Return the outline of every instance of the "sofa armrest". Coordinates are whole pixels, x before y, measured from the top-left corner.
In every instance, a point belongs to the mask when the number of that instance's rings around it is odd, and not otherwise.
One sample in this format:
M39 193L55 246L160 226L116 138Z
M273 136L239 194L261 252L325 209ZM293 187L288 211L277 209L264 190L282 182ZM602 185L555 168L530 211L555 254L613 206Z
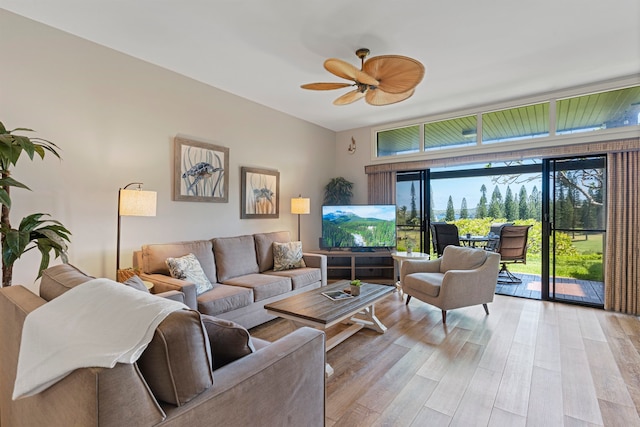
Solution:
M402 262L401 273L400 271L401 282L405 276L414 273L423 272L440 273L440 268L441 258L433 260L406 260Z
M315 268L319 268L321 271L321 286L327 286L327 259L326 255L320 254L307 253L303 253L303 258L307 267Z
M262 420L271 425L324 426L325 418L325 346L324 333L308 327L303 327L257 351L215 371L214 383L212 387L181 407L166 408L167 418L162 426L197 425L205 419L215 421L216 425L254 425Z
M152 274L140 273L140 279L154 283L154 291L156 294L170 291L181 291L184 295L184 303L191 309L197 310L197 302L196 297L197 297L195 284L184 280L172 278L172 277L161 274Z
M173 290L171 291L167 291L158 293L154 293L154 295L164 298L183 303L185 302L185 296L183 292Z

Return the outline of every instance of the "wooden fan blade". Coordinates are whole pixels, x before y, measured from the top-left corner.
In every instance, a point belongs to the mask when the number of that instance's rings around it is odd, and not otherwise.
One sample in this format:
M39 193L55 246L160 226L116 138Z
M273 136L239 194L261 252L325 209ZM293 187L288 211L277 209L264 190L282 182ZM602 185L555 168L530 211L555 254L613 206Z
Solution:
M330 58L323 63L326 70L339 77L356 81L357 82L369 85L377 86L379 82L368 74L358 69L349 63L335 58Z
M333 104L336 105L344 105L352 103L364 97L366 93L363 93L358 90L354 90L347 93L334 100Z
M415 89L411 89L405 92L401 93L388 93L378 88L376 89L371 89L367 91L365 101L371 105L378 106L393 104L404 100L410 97L414 94Z
M394 55L385 55L371 58L364 63L363 69L366 73L379 81L378 88L388 93L397 94L404 93L418 85L424 76L425 72L425 67L419 62L409 57Z
M312 90L329 90L338 89L351 86L354 84L348 83L311 83L307 84L301 85L301 88Z

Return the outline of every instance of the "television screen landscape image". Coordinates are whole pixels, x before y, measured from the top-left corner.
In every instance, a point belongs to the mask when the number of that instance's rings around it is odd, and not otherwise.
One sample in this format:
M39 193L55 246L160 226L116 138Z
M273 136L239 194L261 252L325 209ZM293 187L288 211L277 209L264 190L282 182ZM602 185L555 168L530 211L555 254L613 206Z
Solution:
M396 205L345 205L341 206L322 206L322 243L325 248L350 248L355 250L359 249L363 250L377 248L393 248L396 244Z

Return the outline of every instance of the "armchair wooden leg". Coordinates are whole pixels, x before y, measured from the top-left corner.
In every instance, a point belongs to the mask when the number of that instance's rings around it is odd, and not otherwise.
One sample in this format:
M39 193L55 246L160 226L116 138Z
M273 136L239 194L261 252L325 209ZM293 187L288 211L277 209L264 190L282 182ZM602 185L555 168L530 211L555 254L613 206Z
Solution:
M407 295L407 297L405 305L408 305L411 298L411 295Z
M442 310L442 316L443 324L446 324L446 316L447 312L444 310Z
M489 315L489 312L487 304L486 303L484 304L483 305L486 315Z

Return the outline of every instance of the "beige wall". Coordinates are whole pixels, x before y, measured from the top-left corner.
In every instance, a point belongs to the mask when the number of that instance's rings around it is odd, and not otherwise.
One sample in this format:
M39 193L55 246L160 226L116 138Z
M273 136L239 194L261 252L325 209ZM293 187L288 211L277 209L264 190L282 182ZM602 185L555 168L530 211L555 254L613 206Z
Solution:
M118 188L134 181L144 182L144 189L158 191L157 217L123 217L121 266L129 266L132 251L145 243L227 236L285 229L297 234L297 217L289 213L289 199L301 193L312 199L312 215L302 217L302 238L305 248L317 248L320 231L320 209L324 184L335 174L335 133L114 51L4 11L0 9L0 50L4 58L0 73L0 119L8 128L27 127L37 130L36 135L56 143L61 148L62 162L50 156L45 161L22 159L14 174L15 178L29 185L33 191L14 190L13 226L24 216L36 212L48 212L73 232L69 261L93 275L115 278L116 208ZM173 155L172 142L176 134L192 136L230 148L230 183L228 204L171 201ZM244 220L239 219L240 166L278 169L281 175L280 219ZM16 263L13 284L33 285L39 260L38 254L28 254ZM361 166L357 173L365 176Z
M352 200L354 204L367 204L367 177L364 171L365 166L371 163L371 151L370 147L371 131L368 127L339 132L336 134L336 168L335 170L336 176L341 176L354 183L354 196ZM348 150L353 137L356 142L356 151L352 155Z

